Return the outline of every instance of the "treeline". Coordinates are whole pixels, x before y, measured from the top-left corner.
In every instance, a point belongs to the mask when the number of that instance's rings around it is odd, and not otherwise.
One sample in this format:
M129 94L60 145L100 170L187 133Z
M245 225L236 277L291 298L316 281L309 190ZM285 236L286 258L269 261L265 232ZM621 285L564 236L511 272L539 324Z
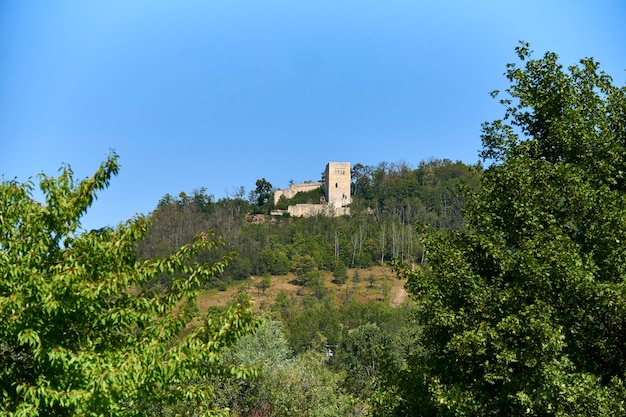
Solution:
M372 211L376 216L399 220L404 224L424 224L436 229L462 229L464 223L462 211L465 204L463 190L477 190L482 169L480 165L467 165L459 161L453 162L447 159L434 159L427 161L422 161L416 169L405 163L392 163L382 162L377 167L363 165L359 163L355 164L352 170L352 193L355 197L354 210L358 211L364 208Z
M231 366L261 366L256 376L244 382L220 379L217 388L221 406L229 408L234 416L288 416L299 415L322 416L346 416L393 415L397 411L401 414L405 409L392 396L398 388L398 378L407 365L407 361L419 348L419 330L409 322L411 303L406 303L398 307L392 307L387 303L351 303L339 306L331 296L319 300L307 297L300 301L281 292L270 309L268 317L256 333L242 338L225 356L225 363Z
M182 192L177 196L165 195L151 214L151 226L149 236L136 247L139 256L146 259L170 254L183 244L190 242L198 232L212 230L223 239L224 244L220 251L199 255L199 260L210 261L230 253L237 254L221 278L238 280L245 279L252 275L281 275L293 270L304 256L312 258L312 270L341 271L347 267L363 268L393 260L410 263L420 262L423 258L424 248L419 231L426 227L441 229L462 229L464 225L462 213L464 205L464 189L475 190L478 186L482 170L480 166L472 166L444 159L423 161L414 169L405 163L381 163L376 166L354 165L352 172L352 194L351 215L333 218L322 216L303 218L267 215L274 207L268 192L269 183L264 179L257 181L257 188L246 197L243 188L235 195L216 200L204 187L189 194ZM293 202L302 200L302 196L296 195ZM319 200L319 192L313 191L314 196Z
M260 365L257 374L245 382L222 378L214 380L220 407L228 407L235 416L279 416L300 415L331 416L404 415L410 407L395 394L401 389L410 359L420 355L420 327L411 323L413 304L409 301L394 307L389 298L361 303L350 297L338 297L321 281L322 271L331 271L336 284L346 284L346 292L360 281L374 282L374 275L360 274L359 269L398 260L408 264L423 262L423 234L426 230L463 229L464 192L479 188L482 168L448 160L430 160L413 168L405 163L381 163L376 166L353 165L351 215L332 218L321 215L307 218L267 215L274 207L265 178L257 181L257 188L246 197L243 188L235 195L217 200L204 189L162 198L150 216L151 224L147 238L137 244L140 258L166 256L191 240L197 232L212 230L224 241L219 249L196 254L196 261L215 262L226 255L234 257L229 266L208 286L224 286L227 281L248 279L252 275L269 277L291 273L306 290L293 294L280 292L273 302L257 305L258 313L266 319L255 334L244 337L224 356L225 366ZM281 201L284 206L298 202L318 202L322 194L318 189ZM156 290L167 287L173 277L165 272L152 284ZM234 302L244 302L250 298L242 284ZM183 413L193 406L180 403L180 409L164 411ZM423 387L415 385L415 397L424 398ZM194 303L184 307L187 312L198 312ZM431 405L427 401L420 407L429 415Z

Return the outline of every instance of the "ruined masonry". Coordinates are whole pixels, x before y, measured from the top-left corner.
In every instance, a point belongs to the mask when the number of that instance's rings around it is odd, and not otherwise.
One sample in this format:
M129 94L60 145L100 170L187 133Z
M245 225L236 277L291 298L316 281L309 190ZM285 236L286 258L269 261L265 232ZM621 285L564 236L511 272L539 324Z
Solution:
M293 184L287 189L277 190L274 194L274 203L276 204L282 196L288 199L293 197L299 192L303 192L313 190L323 186L325 200L319 204L298 204L288 207L287 211L290 215L298 217L307 217L322 214L332 216L349 215L349 206L351 202L350 191L351 179L350 162L329 162L326 166L324 173L324 183L316 182L297 184ZM277 210L271 214L281 215L285 211Z

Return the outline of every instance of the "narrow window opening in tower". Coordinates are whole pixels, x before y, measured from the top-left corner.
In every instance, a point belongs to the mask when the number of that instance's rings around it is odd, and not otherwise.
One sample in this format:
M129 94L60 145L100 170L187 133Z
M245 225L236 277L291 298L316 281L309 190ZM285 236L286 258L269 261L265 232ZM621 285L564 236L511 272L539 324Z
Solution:
M335 187L338 188L338 183L337 184L336 182Z

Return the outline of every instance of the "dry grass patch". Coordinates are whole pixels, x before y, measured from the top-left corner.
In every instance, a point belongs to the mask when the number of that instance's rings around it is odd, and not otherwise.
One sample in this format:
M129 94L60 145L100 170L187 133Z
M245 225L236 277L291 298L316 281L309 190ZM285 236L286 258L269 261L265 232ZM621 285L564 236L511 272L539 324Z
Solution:
M404 288L405 280L397 279L391 268L384 266L375 266L370 268L358 269L359 277L359 283L352 282L356 269L349 269L347 278L343 284L339 285L333 281L332 273L324 271L322 277L324 285L337 299L341 303L348 299L353 299L359 302L382 300L388 299L394 305L400 305L406 298L406 292ZM263 303L269 305L274 303L278 294L282 291L289 296L301 296L309 293L308 289L298 285L295 276L291 273L286 275L272 276L270 286L264 292L256 286L262 281L262 276L253 276L247 280L231 282L224 291L213 289L201 292L198 296L197 303L201 313L212 307L219 306L225 306L235 301L238 293L244 292L251 296L253 304L258 307ZM370 276L374 278L373 286L370 283Z

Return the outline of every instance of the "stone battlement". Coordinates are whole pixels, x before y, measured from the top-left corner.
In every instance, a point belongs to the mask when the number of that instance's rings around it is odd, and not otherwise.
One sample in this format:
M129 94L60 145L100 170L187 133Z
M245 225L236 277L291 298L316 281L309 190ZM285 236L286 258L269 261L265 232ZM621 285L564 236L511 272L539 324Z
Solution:
M287 199L291 199L299 192L305 192L314 190L320 188L323 184L319 182L308 182L310 183L291 184L288 189L282 189L274 191L274 204L277 204L281 197L283 196Z

